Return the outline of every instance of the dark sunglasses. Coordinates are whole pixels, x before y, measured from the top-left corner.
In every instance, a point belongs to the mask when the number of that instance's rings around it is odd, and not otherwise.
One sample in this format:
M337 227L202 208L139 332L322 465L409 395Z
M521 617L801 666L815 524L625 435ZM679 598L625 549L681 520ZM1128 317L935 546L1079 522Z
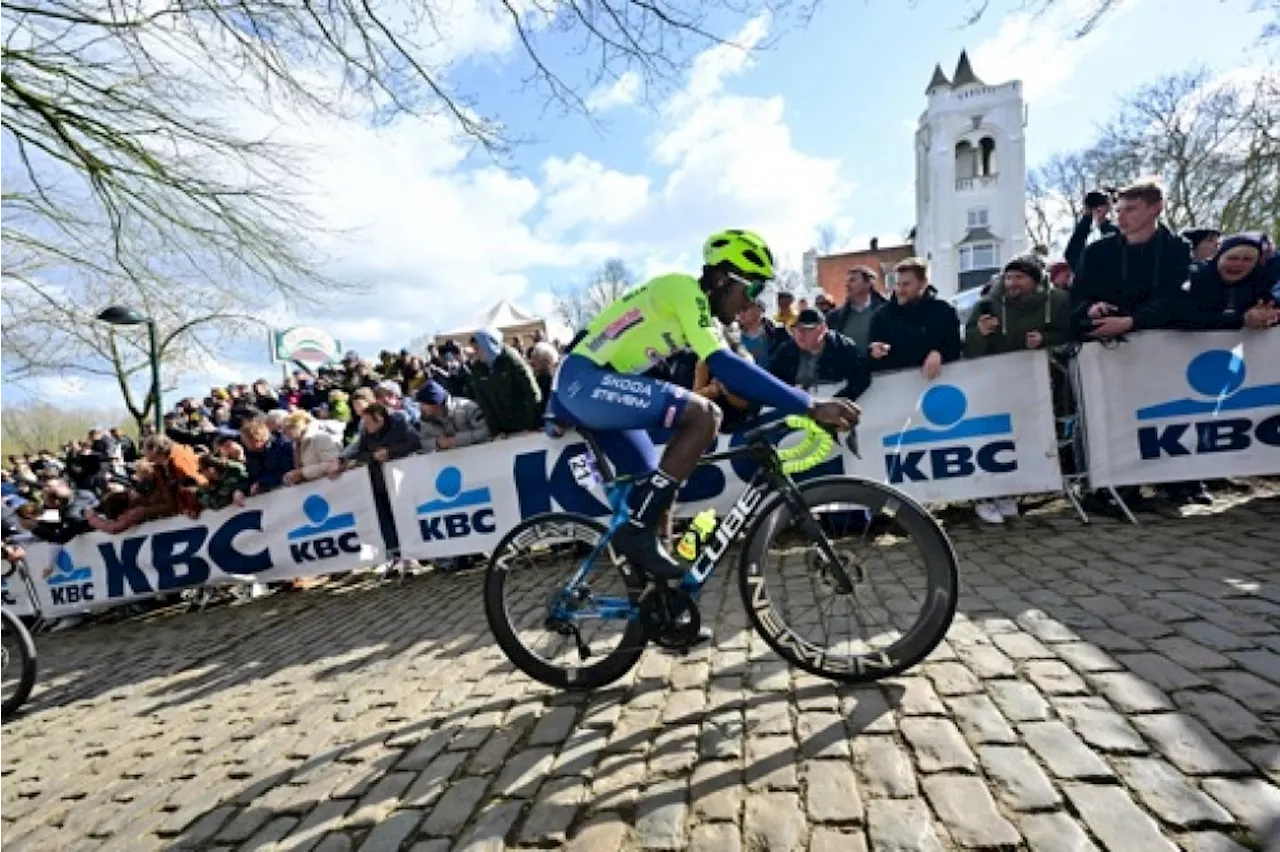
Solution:
M753 281L748 279L733 272L726 273L731 280L744 285L746 297L754 302L761 295L765 288L766 281Z

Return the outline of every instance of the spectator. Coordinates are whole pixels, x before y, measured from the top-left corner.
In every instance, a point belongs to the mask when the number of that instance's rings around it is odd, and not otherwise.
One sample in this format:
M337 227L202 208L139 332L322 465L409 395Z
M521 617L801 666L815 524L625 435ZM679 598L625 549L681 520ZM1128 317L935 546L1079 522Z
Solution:
M244 497L262 494L281 486L285 476L293 467L293 445L283 434L271 432L264 417L245 422L241 429L241 442L245 451L246 466L250 486L248 492L238 492L237 503L242 505Z
M971 358L1016 351L1049 348L1066 343L1068 336L1070 311L1069 298L1066 291L1048 286L1038 256L1029 255L1013 259L1005 267L1002 277L976 306L969 320L965 337L966 355ZM1020 514L1016 498L1005 497L977 502L975 508L978 517L986 523L999 524Z
M350 394L350 409L352 416L347 422L344 431L343 442L349 446L354 444L362 427L361 415L367 406L375 402L373 391L368 388L359 388Z
M795 308L795 297L791 292L782 291L777 294L777 304L778 310L773 321L789 331L798 318L798 313Z
M306 411L296 411L288 414L282 431L292 444L294 455L293 468L284 475L283 481L285 485L294 485L321 478L327 474L330 463L340 457L343 448L342 441L344 426L338 422L315 419Z
M1070 306L1067 292L1046 286L1044 270L1033 256L1021 256L1006 263L1003 276L986 297L979 301L968 322L965 338L966 356L972 358L1027 349L1051 348L1067 342L1070 323Z
M1066 261L1074 272L1078 273L1085 249L1095 228L1100 239L1117 232L1117 228L1109 219L1112 207L1112 199L1110 194L1095 190L1086 194L1084 201L1085 211L1069 239L1064 255Z
M401 373L401 380L403 391L406 397L412 397L427 381L429 377L423 361L420 357L411 355L406 357ZM411 407L405 404L406 411Z
M196 453L189 446L174 441L167 436L154 435L147 438L143 446L144 458L153 468L149 487L136 492L130 508L113 521L91 512L86 513L86 518L95 529L103 532L118 533L149 520L199 512L197 490L205 484Z
M886 300L876 289L876 276L873 270L865 266L858 266L848 271L846 278L846 300L843 306L826 315L826 326L854 342L865 352L870 343L870 327L872 318L877 311L886 304Z
M829 328L822 316L816 309L807 309L799 314L791 339L780 347L769 370L783 382L808 390L822 384L842 384L835 396L855 401L871 384L871 370L867 359L853 340Z
M407 417L391 412L382 404L374 402L367 405L361 415L361 429L356 443L349 448L346 456L330 463L329 474L334 477L357 464L368 464L372 462L384 462L405 457L418 451L421 447L421 437L410 425Z
M740 312L737 319L741 332L741 345L762 368L768 369L774 355L780 346L790 338L786 328L765 316L765 304L763 299L756 299Z
M927 282L927 266L921 258L906 258L896 265L897 281L893 299L875 313L870 326L872 370L877 372L914 367L921 368L926 379L931 381L941 374L942 364L958 359L962 349L958 315L954 307L947 302L936 298L936 290Z
M814 307L825 316L827 314L836 309L836 304L831 298L827 296L825 292L820 292L815 296L814 303Z
M242 463L213 455L206 455L199 460L199 469L205 480L205 484L197 489L197 499L201 509L218 510L232 505L236 492L242 492L249 487L247 471Z
M1277 310L1262 264L1263 245L1255 235L1238 234L1222 239L1217 254L1210 261L1197 268L1172 300L1166 327L1184 330L1231 330L1244 328L1263 329L1275 327L1278 320Z
M64 544L77 536L90 530L91 526L89 519L98 501L92 492L84 490L74 490L65 479L51 479L45 484L40 496L40 510L29 513L26 517L20 516L19 524L42 541Z
M265 413L282 408L281 402L275 391L266 379L259 379L253 385L253 397L252 404L258 410Z
M125 464L132 464L138 461L139 456L137 447L132 438L125 434L117 427L113 427L110 431L111 435L116 441L120 449L122 459Z
M1050 264L1048 270L1049 278L1051 286L1057 289L1066 290L1071 287L1073 279L1073 272L1071 266L1064 260L1059 260Z
M226 459L244 464L246 460L243 446L231 435L223 435L216 440L214 450L214 454Z
M1218 253L1221 232L1215 229L1203 228L1184 230L1181 235L1189 244L1191 248L1192 261L1197 263L1212 260Z
M1120 191L1117 213L1119 231L1089 245L1076 269L1076 279L1071 289L1073 332L1076 337L1109 339L1143 328L1160 327L1166 319L1170 301L1187 278L1190 264L1190 249L1186 241L1170 232L1159 220L1163 205L1163 192L1155 182L1138 182Z
M483 411L477 403L468 399L450 395L439 382L430 381L418 391L416 398L420 408L420 437L421 448L427 451L444 450L482 443L490 439L490 430Z
M405 405L400 384L396 381L387 379L378 383L374 389L374 397L375 401L382 404L391 412L399 412L408 418L413 428L417 429L418 412L411 406Z
M534 344L530 351L530 365L534 373L538 386L540 397L539 413L544 415L547 403L550 398L554 376L559 359L559 353L555 346L545 341L540 341Z
M500 334L491 330L480 330L475 337L478 359L473 368L472 382L475 394L475 401L479 403L495 437L538 429L541 419L541 398L537 383L532 371L522 355L512 347L502 344Z

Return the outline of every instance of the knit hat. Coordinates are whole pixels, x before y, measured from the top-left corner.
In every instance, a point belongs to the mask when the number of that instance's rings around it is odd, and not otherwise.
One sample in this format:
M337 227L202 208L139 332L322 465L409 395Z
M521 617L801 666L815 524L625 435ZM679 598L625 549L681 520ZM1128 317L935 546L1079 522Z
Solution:
M429 380L417 392L415 396L417 402L432 405L444 405L448 398L448 393L443 386L434 380Z
M1246 246L1257 249L1261 255L1263 249L1261 235L1255 232L1233 234L1224 238L1220 242L1216 256L1220 257L1232 248Z
M1027 275L1038 285L1043 283L1045 271L1038 256L1032 255L1021 255L1010 260L1004 267L1004 273L1013 270L1020 271Z

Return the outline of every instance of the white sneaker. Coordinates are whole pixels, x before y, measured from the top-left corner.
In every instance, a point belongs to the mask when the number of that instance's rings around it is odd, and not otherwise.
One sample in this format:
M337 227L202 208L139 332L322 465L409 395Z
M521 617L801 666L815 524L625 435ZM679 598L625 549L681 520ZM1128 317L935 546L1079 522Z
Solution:
M1014 518L1019 516L1019 504L1015 498L1008 497L1006 498L1000 498L993 501L1000 514L1005 518Z
M983 521L990 524L1003 524L1004 517L994 501L980 501L975 504L975 510L978 517Z

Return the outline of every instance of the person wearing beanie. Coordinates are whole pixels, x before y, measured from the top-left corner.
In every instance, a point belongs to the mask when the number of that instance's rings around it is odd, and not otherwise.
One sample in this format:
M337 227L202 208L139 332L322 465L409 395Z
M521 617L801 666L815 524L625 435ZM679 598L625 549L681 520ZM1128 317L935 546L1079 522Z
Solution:
M441 383L429 379L415 394L421 416L419 428L423 451L445 450L482 443L490 439L491 431L483 410L479 404L472 400L449 394Z
M1072 283L1073 277L1073 272L1070 264L1063 260L1058 260L1049 264L1047 272L1049 277L1050 285L1055 288L1065 290L1069 289Z
M1233 330L1248 328L1260 330L1274 328L1278 322L1278 312L1262 263L1264 249L1260 236L1255 234L1235 234L1222 239L1214 256L1195 270L1172 301L1163 327L1181 330Z
M1199 262L1211 260L1217 255L1221 232L1214 229L1202 228L1185 230L1181 233L1191 246L1193 261Z
M1026 255L1012 259L1005 265L1003 274L985 297L978 302L967 323L965 342L966 356L970 358L1028 349L1051 348L1066 343L1071 319L1068 291L1048 287L1045 270L1034 256Z
M988 294L977 303L966 326L965 343L966 357L973 358L1016 351L1053 348L1067 342L1070 325L1070 305L1068 291L1050 286L1039 256L1024 255L1010 260ZM1020 514L1016 499L1007 497L976 502L975 509L978 517L986 523L999 524Z

